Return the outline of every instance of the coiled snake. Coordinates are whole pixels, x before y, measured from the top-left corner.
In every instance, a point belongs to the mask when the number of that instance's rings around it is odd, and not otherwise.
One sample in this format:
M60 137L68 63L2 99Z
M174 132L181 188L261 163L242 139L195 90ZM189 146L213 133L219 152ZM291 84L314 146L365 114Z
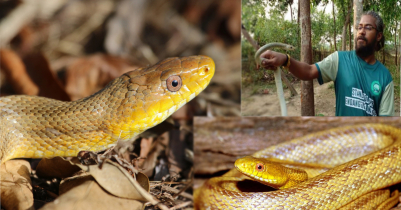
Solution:
M195 201L196 209L359 209L388 209L399 199L396 194L389 199L389 190L381 190L390 186L401 182L401 129L381 124L364 124L333 129L309 135L256 152L253 156L259 158L264 158L302 165L308 163L331 167L335 167L306 181L286 189L266 192L244 192L240 187L242 182L250 178L238 177L229 177L236 172L230 171L227 175L210 179L195 193ZM250 171L261 169L250 162ZM375 201L381 198L382 200L372 204L368 202L365 207L361 205L367 201ZM275 176L274 172L281 173L272 167L270 175ZM382 206L378 206L383 200L387 200Z
M98 151L103 150L114 144L118 139L127 140L160 123L206 88L214 74L215 68L214 61L206 56L191 56L180 58L169 58L147 68L138 69L124 74L111 82L103 89L91 96L72 102L64 102L42 97L18 95L0 98L0 164L12 158L38 158L60 156L76 156L80 150Z
M281 79L281 70L279 66L274 72L275 82L281 111L281 116L287 116L286 102L285 101L283 87ZM279 43L269 43L259 48L257 52L255 54L255 60L257 64L257 65L261 65L262 61L266 59L260 57L262 53L274 47L275 47L287 50L293 50L296 48L292 46L287 44Z

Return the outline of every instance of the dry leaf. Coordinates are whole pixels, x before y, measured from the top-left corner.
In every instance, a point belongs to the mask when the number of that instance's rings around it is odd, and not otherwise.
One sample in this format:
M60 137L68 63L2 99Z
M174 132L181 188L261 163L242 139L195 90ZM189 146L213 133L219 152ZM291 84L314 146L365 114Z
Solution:
M31 169L29 162L22 160L11 160L6 162L0 166L0 186L1 206L6 209L19 209L24 210L29 209L33 209L33 197L32 190L31 181L30 177Z
M108 55L101 54L97 54L87 57L79 58L72 64L67 68L66 75L66 86L65 88L67 92L71 97L72 100L76 100L90 95L100 90L112 80L120 76L124 73L139 67L135 66L130 66L128 62L121 58Z
M56 157L51 159L44 158L41 160L36 168L36 173L39 177L48 178L64 178L72 176L72 175L80 170L81 170L78 166L74 165L60 157Z
M59 188L59 193L60 197L61 195L66 193L71 190L71 189L80 185L84 183L89 180L90 180L94 181L94 178L90 175L87 173L83 174L81 174L81 175L68 178L65 179L61 181Z
M153 141L150 150L149 150L147 155L145 156L144 155L142 151L147 149L144 149L143 144L144 139L141 140L141 151L140 155L141 157L146 157L146 159L141 159L137 161L138 167L142 168L143 169L143 173L150 177L154 175L153 174L155 170L155 166L157 165L157 161L158 157L162 156L166 156L161 153L165 152L167 143L169 138L168 131L163 134L158 136L157 138L153 139Z
M147 201L152 202L152 204L156 204L158 202L152 198L148 193L150 188L149 185L149 181L147 177L141 173L136 174L136 180L123 168L119 165L108 160L103 163L101 170L98 165L85 166L79 163L75 162L75 164L88 173L94 177L97 182L101 185L103 189L114 195L122 198L133 199L146 202Z
M43 210L52 209L50 210L79 209L91 210L106 209L143 209L144 204L139 201L121 198L111 195L106 192L100 187L96 181L92 180L86 180L82 183L83 179L76 179L71 181L70 185L76 185L72 189L58 197L57 199L52 202L47 204L41 209ZM71 182L78 182L75 184Z
M225 26L227 30L235 41L237 41L241 39L241 6L240 2L242 1L222 0L224 1L219 2L218 11L217 11L219 18ZM214 23L216 27L215 31L220 31L222 26L222 24L221 23L217 25L215 24L219 21L214 20L212 24Z
M139 133L139 137L146 138L157 137L161 135L166 132L174 129L174 120L170 117L164 121L156 126L149 129L140 134Z
M39 88L32 80L27 73L25 66L20 57L16 53L11 50L1 49L0 52L0 66L4 73L6 77L6 81L8 81L12 86L14 90L17 94L36 95L39 93Z
M47 59L43 54L39 52L40 53L33 53L29 54L24 57L24 62L28 73L30 77L39 88L39 92L38 95L41 96L59 100L66 101L71 101L71 100L54 73L51 69L49 63Z

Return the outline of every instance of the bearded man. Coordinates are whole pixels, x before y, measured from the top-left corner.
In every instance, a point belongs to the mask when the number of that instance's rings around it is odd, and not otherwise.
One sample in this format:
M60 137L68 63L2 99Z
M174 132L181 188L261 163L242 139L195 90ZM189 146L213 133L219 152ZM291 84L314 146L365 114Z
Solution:
M390 116L394 115L394 84L389 70L380 62L375 57L375 51L379 51L384 45L383 24L382 18L376 12L370 11L362 14L359 24L355 30L357 34L354 51L338 51L333 53L320 62L311 65L306 63L295 60L288 55L272 51L267 51L260 56L267 59L262 62L262 66L267 69L275 69L279 66L286 66L292 74L302 80L311 80L317 78L320 85L330 81L334 81L336 98L336 116Z

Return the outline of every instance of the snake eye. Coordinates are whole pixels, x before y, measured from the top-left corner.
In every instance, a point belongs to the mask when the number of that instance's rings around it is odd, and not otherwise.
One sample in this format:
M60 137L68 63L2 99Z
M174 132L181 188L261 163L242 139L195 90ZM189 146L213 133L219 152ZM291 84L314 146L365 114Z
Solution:
M174 76L171 76L167 79L166 84L169 91L175 92L179 90L181 88L182 84L182 78L181 80L180 76L172 75Z
M263 163L257 163L255 169L260 172L262 172L264 170L264 166Z

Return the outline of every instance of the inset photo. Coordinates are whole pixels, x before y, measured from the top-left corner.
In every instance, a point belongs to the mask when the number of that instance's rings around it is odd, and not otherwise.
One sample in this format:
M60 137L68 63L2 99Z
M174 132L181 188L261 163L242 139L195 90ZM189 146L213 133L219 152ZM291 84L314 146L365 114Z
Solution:
M401 7L400 2L391 3L382 0L380 4L374 4L370 1L361 2L348 0L342 1L268 1L242 0L242 77L241 110L242 116L400 116L400 43L401 36L400 25Z
M217 118L195 117L194 122L194 151L195 155L194 168L195 177L194 186L194 202L196 210L209 209L295 209L390 209L399 203L399 194L401 179L401 123L398 117L257 117L233 117Z

